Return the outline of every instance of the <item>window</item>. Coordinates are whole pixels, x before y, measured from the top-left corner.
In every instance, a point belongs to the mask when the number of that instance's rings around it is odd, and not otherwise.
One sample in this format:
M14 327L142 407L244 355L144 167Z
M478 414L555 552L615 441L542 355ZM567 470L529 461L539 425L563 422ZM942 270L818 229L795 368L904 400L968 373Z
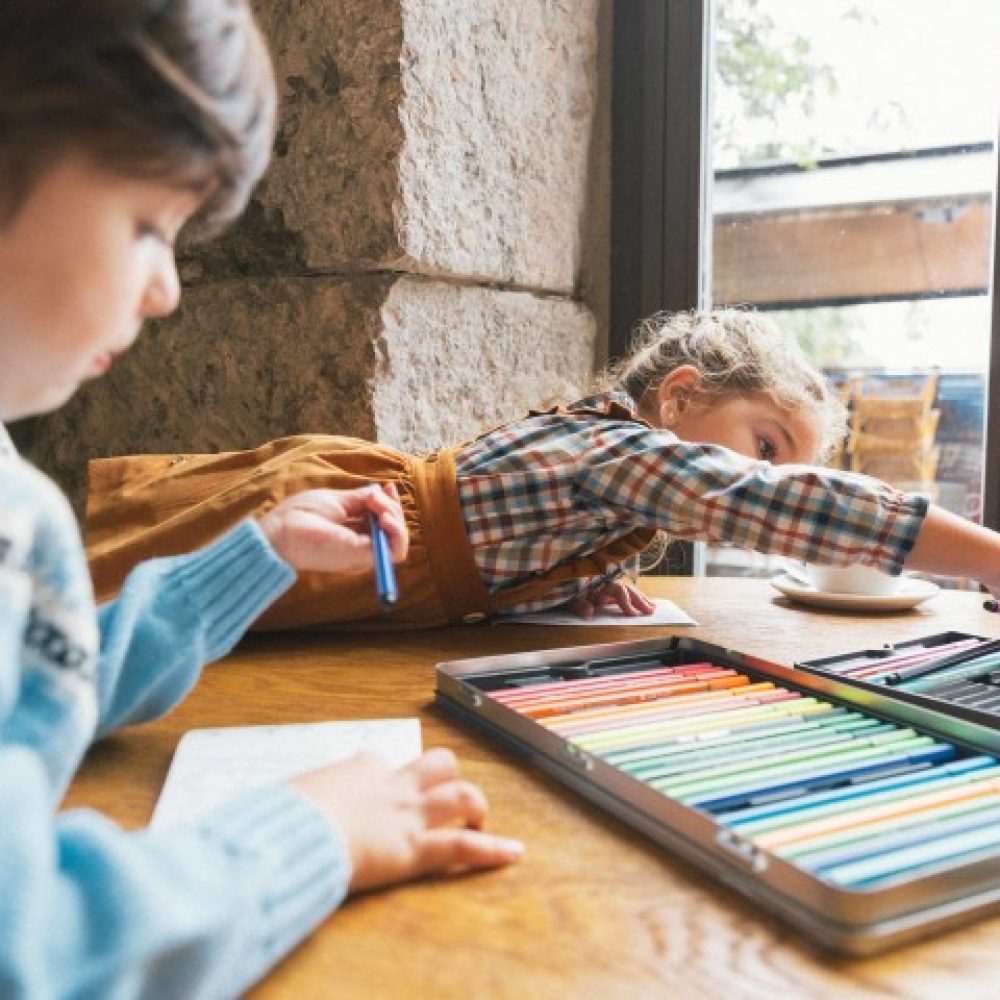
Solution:
M997 81L1000 77L1000 14L996 0L965 0L942 18L939 6L896 0L834 0L806 5L797 0L692 0L676 4L617 4L615 28L615 117L612 306L612 349L625 350L630 323L655 309L744 303L769 312L828 373L852 408L852 434L833 462L929 492L944 506L997 527L997 463L984 463L984 441L1000 427L988 417L996 167ZM764 572L769 561L743 553L710 552L709 572Z

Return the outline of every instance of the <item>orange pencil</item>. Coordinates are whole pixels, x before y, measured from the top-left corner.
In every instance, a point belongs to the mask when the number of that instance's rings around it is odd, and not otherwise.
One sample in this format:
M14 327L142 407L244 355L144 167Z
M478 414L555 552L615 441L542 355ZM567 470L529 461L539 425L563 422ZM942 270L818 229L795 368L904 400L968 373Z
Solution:
M567 723L583 722L608 718L616 718L620 715L638 714L662 710L667 711L682 711L688 707L718 700L758 696L764 692L777 690L773 682L758 682L726 688L669 696L657 702L630 703L619 706L600 706L568 713L564 717L556 716L547 718L545 725L551 728Z
M549 719L540 720L541 724L568 738L574 738L583 734L596 733L612 729L621 730L629 727L689 718L708 717L723 712L731 712L736 708L779 703L796 700L797 696L788 692L776 691L751 697L735 699L722 697L709 702L686 707L680 711L674 711L665 707L655 706L651 712L624 713L620 715L598 720L585 720L576 724L572 717L567 717L557 725L552 725Z
M764 701L785 700L793 696L766 683L733 689L700 692L650 703L642 703L589 710L545 718L543 724L548 728L564 734L586 731L591 728L610 728L617 723L626 724L647 719L674 718L725 710L741 704L758 704Z
M604 705L624 705L651 701L694 692L744 686L746 682L742 675L730 676L721 676L711 679L672 682L653 687L615 691L578 698L553 699L522 707L518 706L517 711L528 717L537 719L555 715L562 715L575 710Z

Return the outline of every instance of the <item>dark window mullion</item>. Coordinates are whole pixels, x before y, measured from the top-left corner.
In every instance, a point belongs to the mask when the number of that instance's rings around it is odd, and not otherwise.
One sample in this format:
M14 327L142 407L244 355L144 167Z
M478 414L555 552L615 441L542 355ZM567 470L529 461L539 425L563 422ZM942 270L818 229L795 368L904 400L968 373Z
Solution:
M661 309L690 309L705 304L699 288L709 277L699 272L705 249L701 238L709 223L702 210L708 165L702 156L705 130L708 0L619 0L614 7L612 161L612 237L610 357L619 357L626 351L635 322Z
M710 288L710 220L707 210L707 200L710 196L711 151L708 136L708 78L711 0L689 0L667 4L665 136L663 224L664 229L663 282L665 309L689 309L707 306L710 300L705 290Z
M998 180L993 196L993 233L991 243L993 256L990 343L986 391L984 443L983 524L995 530L1000 530L1000 257L996 250L996 243L1000 213L1000 170L998 170ZM996 148L1000 151L1000 138Z
M706 192L707 166L702 156L706 118L707 16L711 0L615 0L614 11L612 124L611 317L609 352L612 361L627 351L636 322L656 311L690 309L705 304L700 291L709 274L701 275L701 262L708 259L701 239L709 224L702 207ZM690 543L676 543L662 569L672 573L690 572L694 561Z

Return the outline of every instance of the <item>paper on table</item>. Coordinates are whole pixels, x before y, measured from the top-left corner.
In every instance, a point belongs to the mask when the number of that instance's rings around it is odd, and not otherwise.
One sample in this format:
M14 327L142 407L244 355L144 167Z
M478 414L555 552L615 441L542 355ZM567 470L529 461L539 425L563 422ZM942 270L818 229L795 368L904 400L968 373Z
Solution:
M376 753L393 766L400 766L418 757L421 751L420 722L414 718L198 729L187 732L179 742L151 821L151 826L162 826L181 821L189 821L247 789L277 782L362 752Z
M591 626L697 625L696 621L671 601L660 598L651 598L656 608L652 614L641 616L626 616L616 610L606 610L602 613L588 619L563 611L546 611L504 615L497 618L500 623Z

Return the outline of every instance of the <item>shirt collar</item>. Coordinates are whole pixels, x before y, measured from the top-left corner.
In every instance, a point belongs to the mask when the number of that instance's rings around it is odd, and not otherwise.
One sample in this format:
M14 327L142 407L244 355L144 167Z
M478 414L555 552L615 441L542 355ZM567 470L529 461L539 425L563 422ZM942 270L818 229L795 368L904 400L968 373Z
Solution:
M4 425L0 422L0 457L16 457L18 453Z
M638 417L638 408L636 403L629 394L623 391L616 390L609 392L589 395L571 404L570 409L580 408L595 409L610 401L616 402L625 407L634 415Z

